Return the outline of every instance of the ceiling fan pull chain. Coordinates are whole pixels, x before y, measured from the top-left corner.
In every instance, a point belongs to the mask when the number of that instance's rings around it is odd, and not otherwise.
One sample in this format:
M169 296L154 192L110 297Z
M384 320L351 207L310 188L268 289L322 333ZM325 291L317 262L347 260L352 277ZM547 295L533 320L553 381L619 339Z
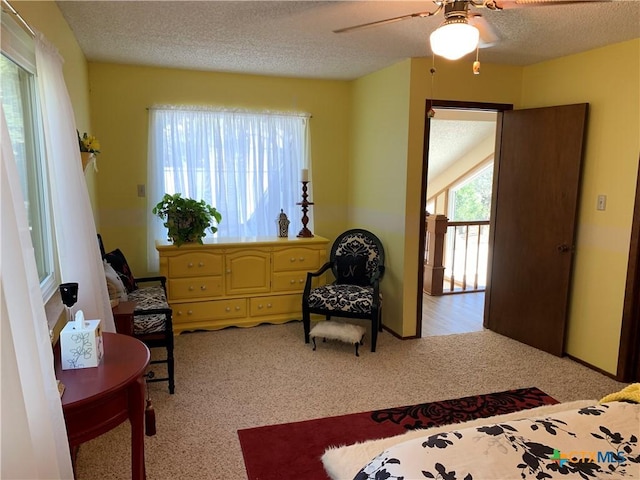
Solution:
M476 49L476 59L473 64L473 71L474 75L479 75L480 73L480 69L479 52L479 46L477 46Z
M435 65L435 54L432 54L432 66L430 70L431 78L431 99L433 103L434 95L434 76L436 72ZM435 116L435 112L433 108L431 107L429 111L427 113L428 118L432 118Z

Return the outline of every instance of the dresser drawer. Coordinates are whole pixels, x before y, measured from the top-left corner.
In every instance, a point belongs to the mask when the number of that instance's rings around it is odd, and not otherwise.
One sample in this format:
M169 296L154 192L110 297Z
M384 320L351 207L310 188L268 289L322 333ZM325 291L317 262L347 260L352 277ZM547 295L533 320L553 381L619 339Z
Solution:
M211 275L221 275L223 271L223 255L203 252L192 252L170 257L168 259L168 265L169 275L171 278L184 277L195 277Z
M273 253L273 272L292 271L316 271L321 265L321 254L321 250L309 248L297 247L299 248L291 248Z
M177 304L172 305L173 313L173 318L176 323L186 323L206 320L210 320L230 318L241 318L247 316L247 303L246 299L234 299L232 300L224 300L205 302L197 302Z
M169 301L194 299L198 298L203 299L223 295L223 279L220 275L216 277L197 277L189 278L169 279L168 283L169 297Z
M277 292L289 291L296 292L302 292L304 289L306 281L306 271L302 271L298 272L273 273L272 291Z
M278 315L291 313L298 314L301 319L302 303L302 296L299 294L295 295L286 295L252 298L250 300L250 316L261 316Z

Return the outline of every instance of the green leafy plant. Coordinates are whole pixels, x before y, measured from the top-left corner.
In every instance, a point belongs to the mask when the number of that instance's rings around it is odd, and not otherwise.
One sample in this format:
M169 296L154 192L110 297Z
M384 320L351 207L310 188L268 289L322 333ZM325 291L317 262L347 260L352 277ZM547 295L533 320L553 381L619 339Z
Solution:
M179 192L173 195L165 194L161 201L152 209L153 214L164 220L164 225L168 230L168 238L177 246L187 243L203 243L202 239L206 234L207 228L214 234L217 230L217 225L222 221L222 215L213 207L203 200L197 201L190 198L183 198Z

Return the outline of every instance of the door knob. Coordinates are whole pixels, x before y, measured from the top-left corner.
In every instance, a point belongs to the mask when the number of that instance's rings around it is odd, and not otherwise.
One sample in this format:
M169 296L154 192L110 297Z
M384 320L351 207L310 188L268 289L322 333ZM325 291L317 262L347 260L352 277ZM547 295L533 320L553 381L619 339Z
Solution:
M557 248L558 252L563 253L564 253L568 252L572 250L572 247L566 244L561 244L557 246Z

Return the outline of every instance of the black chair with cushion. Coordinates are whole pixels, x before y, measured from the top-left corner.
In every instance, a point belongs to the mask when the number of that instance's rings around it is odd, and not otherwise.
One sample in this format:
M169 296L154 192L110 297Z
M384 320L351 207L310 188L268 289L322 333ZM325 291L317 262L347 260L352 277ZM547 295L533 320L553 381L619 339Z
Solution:
M378 331L382 331L382 308L379 284L384 274L385 253L380 240L372 233L363 229L352 229L341 234L335 241L332 247L329 261L317 271L308 273L302 301L303 320L305 343L309 343L310 327L310 314L324 314L329 321L332 316L349 318L368 319L372 322L371 351L375 353ZM334 283L312 288L313 279L323 274L330 269L336 279Z
M151 371L147 381L151 382L168 381L170 394L175 392L174 371L174 337L172 323L172 311L167 301L166 286L166 277L162 276L146 277L137 278L133 276L123 253L118 248L106 254L100 233L98 239L102 256L105 263L105 272L109 286L113 285L113 276L109 274L112 267L121 283L116 280L115 288L118 298L131 301L136 303L133 315L133 336L143 342L150 348L166 348L166 358L150 361L151 365L165 363L167 367L167 377L156 378ZM140 284L150 285L144 287Z

